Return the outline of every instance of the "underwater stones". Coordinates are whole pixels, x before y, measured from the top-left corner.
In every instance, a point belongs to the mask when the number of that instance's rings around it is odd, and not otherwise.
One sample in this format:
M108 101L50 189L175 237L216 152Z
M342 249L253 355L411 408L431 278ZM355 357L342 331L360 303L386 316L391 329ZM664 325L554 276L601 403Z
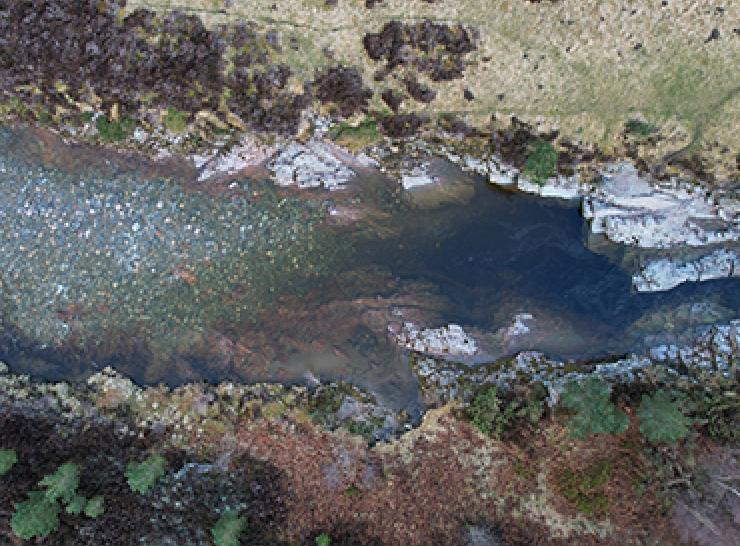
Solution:
M456 324L451 324L440 328L419 330L413 323L406 322L397 338L398 344L417 352L439 356L473 356L479 351L474 339L464 332L462 327Z
M740 276L740 258L734 250L719 249L695 259L667 258L650 261L632 276L633 285L638 292L653 292L669 290L683 283L692 281L697 282L706 280Z
M740 208L734 200L722 199L692 185L674 180L669 184L659 184L640 177L635 167L629 161L609 166L603 174L603 181L583 200L583 214L590 222L592 233L602 233L613 241L645 248L668 248L679 245L698 246L739 240L740 236Z
M331 190L342 189L356 173L337 158L328 144L313 139L307 144L291 143L286 146L269 162L268 167L274 176L275 183L280 186L296 186L300 188L321 188Z

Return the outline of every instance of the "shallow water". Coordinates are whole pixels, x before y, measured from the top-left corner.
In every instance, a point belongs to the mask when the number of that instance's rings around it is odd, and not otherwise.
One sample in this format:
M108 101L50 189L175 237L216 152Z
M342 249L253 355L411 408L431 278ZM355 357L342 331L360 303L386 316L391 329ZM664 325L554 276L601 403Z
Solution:
M352 191L334 194L275 192L269 185L244 179L230 192L185 191L179 182L144 173L132 159L58 171L40 165L59 165L60 154L69 162L90 152L47 143L34 153L7 131L0 175L0 327L0 355L13 369L49 379L80 379L109 363L144 383L226 379L300 381L307 370L324 379L347 379L371 389L392 406L412 408L419 405L416 383L389 330L409 321L427 327L460 323L480 341L484 361L532 348L562 359L595 358L632 351L659 342L678 342L696 327L740 316L740 279L689 283L665 293L639 294L632 291L630 274L586 246L586 230L576 205L498 190L440 162L435 165L441 177L454 182L440 204L416 195L409 205L398 202L394 182L369 174L359 177ZM516 314L530 313L529 332L515 337L507 330Z

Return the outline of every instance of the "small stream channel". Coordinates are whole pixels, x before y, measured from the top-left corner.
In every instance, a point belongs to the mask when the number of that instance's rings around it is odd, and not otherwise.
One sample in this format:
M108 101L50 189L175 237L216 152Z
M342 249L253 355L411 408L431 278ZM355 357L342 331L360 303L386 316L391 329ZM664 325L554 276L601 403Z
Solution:
M346 379L377 392L386 403L400 408L418 405L418 393L405 356L387 331L408 320L429 328L457 322L480 341L483 361L536 349L561 359L593 359L639 350L656 343L679 342L698 327L740 317L740 279L684 284L668 292L641 294L633 291L629 274L604 255L588 250L587 231L576 204L503 191L439 163L440 176L457 181L465 198L432 207L399 206L391 197L394 182L374 176L359 177L356 185L379 188L383 198L358 205L357 197L276 194L265 184L246 180L231 194L182 191L175 182L158 179L142 183L131 163L114 175L65 174L23 157L7 131L0 174L0 358L15 370L42 378L79 380L109 363L142 383L237 380L300 381L307 370L324 379ZM329 226L331 205L342 199L352 203L359 218L355 224ZM528 333L506 334L515 316L527 314Z

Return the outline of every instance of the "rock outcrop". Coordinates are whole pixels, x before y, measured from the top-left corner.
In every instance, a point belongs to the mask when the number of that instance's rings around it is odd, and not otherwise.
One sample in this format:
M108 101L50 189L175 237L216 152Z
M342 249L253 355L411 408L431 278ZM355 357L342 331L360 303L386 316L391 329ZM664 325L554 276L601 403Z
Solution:
M695 259L666 258L650 261L632 276L633 285L638 292L652 292L669 290L685 282L698 282L707 280L740 276L740 258L734 250L719 249Z
M295 186L301 188L321 188L329 190L335 190L344 188L349 180L355 176L355 172L344 163L335 153L332 146L317 140L313 140L304 145L296 142L288 144L268 163L268 167L274 176L275 183L280 186Z

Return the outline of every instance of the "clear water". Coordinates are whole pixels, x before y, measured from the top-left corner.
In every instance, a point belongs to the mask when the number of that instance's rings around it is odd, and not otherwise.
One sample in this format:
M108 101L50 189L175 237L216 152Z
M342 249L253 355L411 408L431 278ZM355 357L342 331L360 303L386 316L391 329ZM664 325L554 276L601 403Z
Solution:
M14 206L0 209L0 357L18 371L49 379L80 379L109 363L143 383L236 380L300 381L307 370L324 379L345 379L364 385L396 407L419 405L416 384L405 359L389 331L407 320L427 327L456 322L480 340L483 361L529 349L565 359L587 359L630 352L658 342L679 342L697 327L740 317L740 279L688 283L666 293L638 294L633 291L629 274L604 255L589 251L584 223L576 205L496 189L439 163L439 175L456 182L453 202L427 209L400 204L394 182L369 174L359 177L352 191L335 194L277 192L256 181L240 180L237 192L196 190L181 183L189 173L178 172L169 180L131 159L102 160L87 148L71 148L24 134L5 132L0 175L0 199ZM95 238L79 238L89 225L56 223L51 237L49 219L75 208L82 183L101 194L96 205L108 203L111 212L96 224ZM100 258L96 250L127 253L134 244L148 273ZM530 333L519 336L505 334L515 314L531 313ZM158 197L177 200L176 222L164 224ZM114 205L132 201L133 190L139 193L135 214L124 219ZM54 236L81 241L66 251L49 251ZM159 237L171 238L176 244L158 244ZM125 236L106 240L107 231ZM192 236L197 227L207 236Z

